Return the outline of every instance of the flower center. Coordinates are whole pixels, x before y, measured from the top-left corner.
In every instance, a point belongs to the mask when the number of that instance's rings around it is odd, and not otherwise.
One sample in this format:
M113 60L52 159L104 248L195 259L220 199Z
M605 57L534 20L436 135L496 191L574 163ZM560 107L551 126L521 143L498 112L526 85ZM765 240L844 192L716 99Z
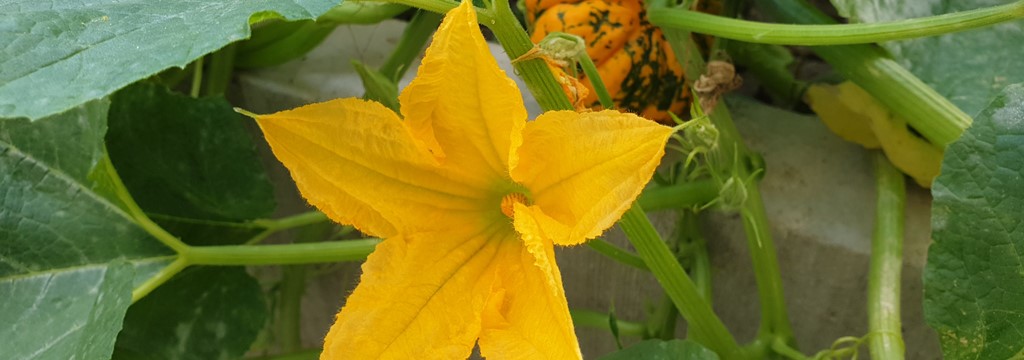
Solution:
M501 202L501 210L503 214L510 218L512 218L514 214L514 206L516 203L520 203L528 205L528 199L526 195L522 193L518 192L507 193L502 199Z

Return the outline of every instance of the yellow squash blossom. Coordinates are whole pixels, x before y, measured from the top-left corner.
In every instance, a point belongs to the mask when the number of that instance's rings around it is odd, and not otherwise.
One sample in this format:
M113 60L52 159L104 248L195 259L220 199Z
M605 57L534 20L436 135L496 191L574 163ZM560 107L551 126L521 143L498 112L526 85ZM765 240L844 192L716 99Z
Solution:
M655 171L671 129L630 114L607 111L584 113L548 112L529 123L517 85L499 69L479 31L474 10L468 0L447 15L427 51L417 77L400 95L402 118L380 104L356 99L339 99L256 118L274 152L291 173L304 198L335 220L384 239L365 262L360 284L349 297L326 338L321 359L436 359L467 358L478 342L483 356L492 359L577 359L581 357L553 252L553 245L576 245L601 234L625 212Z

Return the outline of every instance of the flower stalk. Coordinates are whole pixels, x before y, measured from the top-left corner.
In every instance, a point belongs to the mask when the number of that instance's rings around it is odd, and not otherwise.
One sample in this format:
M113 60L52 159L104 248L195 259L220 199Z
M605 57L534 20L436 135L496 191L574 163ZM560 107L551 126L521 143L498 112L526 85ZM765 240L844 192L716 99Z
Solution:
M721 321L714 313L710 305L701 295L697 287L686 273L671 251L654 228L641 207L635 204L623 216L619 224L640 255L672 301L680 311L695 339L725 359L732 359L740 357L740 349L734 338Z
M868 282L868 300L867 307L869 326L868 345L872 358L881 359L903 359L905 350L901 334L900 305L902 254L905 204L906 200L904 175L890 163L883 153L875 152L874 156L877 190L876 216L872 241L871 260Z

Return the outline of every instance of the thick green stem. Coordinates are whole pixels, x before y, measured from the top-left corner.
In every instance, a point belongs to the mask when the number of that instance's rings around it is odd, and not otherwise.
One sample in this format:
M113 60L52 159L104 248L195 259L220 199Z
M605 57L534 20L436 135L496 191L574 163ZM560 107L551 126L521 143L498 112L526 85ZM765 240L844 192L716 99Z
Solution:
M702 298L699 291L655 229L640 206L634 204L623 216L619 224L627 236L667 294L672 300L695 335L695 339L725 359L735 359L741 356L740 349L732 335L712 310L710 304Z
M865 44L932 36L972 29L1024 18L1024 0L1014 3L934 16L882 23L811 25L777 24L749 21L719 16L677 8L662 8L648 13L648 19L652 24L665 28L672 28L712 35L718 37L755 43L816 46L825 45Z
M945 98L885 54L879 47L872 45L846 45L842 46L817 47L811 48L845 77L862 87L896 114L907 120L909 124L933 143L943 148L957 139L960 135L971 123L971 118ZM796 23L834 23L833 20L803 0L757 0L761 8L771 13L781 20Z
M875 165L877 189L876 217L872 242L871 261L868 285L868 300L867 307L869 328L868 343L872 359L904 359L905 349L901 334L900 301L903 235L904 231L905 181L903 174L891 164L883 153L875 152Z
M609 318L608 314L588 310L570 309L570 315L575 326L580 327L587 327L601 329L610 331ZM646 336L647 331L646 326L642 324L620 320L616 319L619 334L640 337Z
M713 201L718 195L718 184L714 181L710 179L704 179L687 182L663 186L652 186L644 190L637 202L647 211L654 211L670 209L681 209L693 207L698 207Z
M542 59L534 59L518 62L514 65L517 72L524 80L540 106L544 111L557 110L574 110L573 106L545 63ZM494 14L494 19L488 23L481 20L482 23L490 28L510 58L515 59L532 49L534 45L526 32L520 25L510 8L507 0L495 0L493 8Z
M350 240L327 242L254 246L240 245L190 247L182 253L190 265L276 265L324 263L361 260L366 258L380 241L379 239Z
M413 62L422 51L443 18L440 14L421 10L415 14L406 27L395 49L378 71L393 82L397 83L402 78Z

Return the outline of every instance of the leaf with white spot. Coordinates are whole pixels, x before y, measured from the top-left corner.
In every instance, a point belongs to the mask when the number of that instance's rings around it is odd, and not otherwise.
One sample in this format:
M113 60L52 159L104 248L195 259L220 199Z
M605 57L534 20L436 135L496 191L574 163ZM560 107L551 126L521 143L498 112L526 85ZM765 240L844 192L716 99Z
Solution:
M117 338L114 360L136 359L219 360L230 360L242 358L264 325L267 317L267 310L262 290L257 281L241 267L201 267L187 270L132 306L125 318L124 329Z

